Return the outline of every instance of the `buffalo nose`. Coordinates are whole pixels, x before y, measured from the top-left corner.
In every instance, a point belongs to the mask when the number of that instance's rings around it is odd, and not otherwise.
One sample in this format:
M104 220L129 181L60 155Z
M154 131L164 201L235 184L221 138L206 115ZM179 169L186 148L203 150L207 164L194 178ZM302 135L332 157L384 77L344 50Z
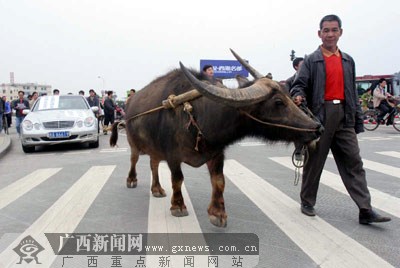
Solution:
M317 128L317 132L318 136L321 136L324 131L324 129L323 125L319 123Z

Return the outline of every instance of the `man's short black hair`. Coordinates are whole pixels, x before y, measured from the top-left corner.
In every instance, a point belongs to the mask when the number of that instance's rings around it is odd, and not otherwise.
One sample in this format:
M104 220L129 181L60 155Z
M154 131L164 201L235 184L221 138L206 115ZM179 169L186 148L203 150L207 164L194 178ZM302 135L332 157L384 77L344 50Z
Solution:
M84 95L84 91L82 90L80 90L79 93L80 94Z
M136 90L134 89L130 89L130 91L136 93Z
M208 68L212 68L213 66L208 64L204 66L202 70L203 70L204 73Z
M21 93L25 94L25 92L21 90L17 92L19 93L17 94Z
M57 89L55 89L54 88L53 93L57 92L61 92Z
M384 78L380 78L379 80L379 84L380 84L385 81L388 81Z
M94 93L96 92L92 89L91 90L90 88L89 93L93 92Z
M299 63L305 59L301 57L298 57L294 59L292 63L293 67L294 68L298 67Z
M109 96L113 94L113 91L111 90L109 91L107 91L107 95Z
M323 22L330 21L337 21L340 29L341 27L342 29L342 24L341 20L337 15L331 14L332 15L327 15L322 18L320 22L320 30L322 30L322 28Z

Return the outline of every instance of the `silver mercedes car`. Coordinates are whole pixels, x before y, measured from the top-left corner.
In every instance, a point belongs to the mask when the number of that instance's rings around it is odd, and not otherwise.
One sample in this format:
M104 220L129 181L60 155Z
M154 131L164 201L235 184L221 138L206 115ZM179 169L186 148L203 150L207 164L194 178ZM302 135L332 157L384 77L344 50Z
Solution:
M23 113L27 114L21 125L21 136L22 150L26 153L35 151L35 146L50 145L66 143L88 143L90 148L96 148L99 146L98 123L94 113L99 107L90 107L88 103L84 97L79 95L56 95L54 96L42 96L37 99L31 110L24 110Z

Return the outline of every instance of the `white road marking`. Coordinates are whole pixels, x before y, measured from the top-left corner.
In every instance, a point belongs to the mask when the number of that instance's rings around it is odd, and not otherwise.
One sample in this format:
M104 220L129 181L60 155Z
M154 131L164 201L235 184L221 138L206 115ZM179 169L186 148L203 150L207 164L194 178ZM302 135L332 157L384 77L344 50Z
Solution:
M363 166L364 168L379 172L384 174L392 176L398 178L400 178L400 168L395 167L377 162L368 160L364 158L362 159L363 163ZM328 157L333 158L333 155L329 153Z
M51 249L51 247L44 233L72 233L75 229L106 182L115 168L115 164L107 166L96 166L92 167L75 183L40 217L24 232L0 254L0 267L14 267L19 260L19 256L13 250L20 242L24 238L28 235L32 236L36 241L46 249L39 254L41 265L36 265L33 260L30 264L24 262L17 267L50 267L56 256Z
M160 183L165 191L166 191L167 197L163 198L156 198L151 195L149 209L148 232L151 233L201 233L201 229L198 221L190 198L188 194L184 183L181 185L182 193L189 215L184 217L176 217L172 216L170 211L172 191L171 176L168 166L164 163L160 163L159 170L159 175Z
M0 209L5 207L38 185L45 181L62 169L60 168L49 168L47 169L39 169L33 172L11 184L7 186L0 190Z
M101 149L100 152L101 153L112 153L125 152L129 149L127 148L122 148L116 147L118 148Z
M375 152L382 155L390 156L391 157L400 158L400 152L396 151L384 151L382 152Z
M368 187L371 195L372 202L372 206L388 213L392 214L393 216L400 217L400 198L395 197L371 187ZM342 181L340 176L334 173L324 170L323 170L320 181L323 184L335 190L344 194L349 195ZM270 159L294 171L294 167L291 161L291 157L271 157Z
M73 151L64 153L64 155L75 155L84 154L88 154L92 153L92 150L87 150L85 151Z
M164 163L160 163L159 168L159 177L160 183L168 196L161 198L156 198L152 196L150 198L148 222L148 233L174 233L178 234L191 233L202 233L202 231L194 210L192 203L184 183L182 185L181 189L185 204L190 215L183 217L178 217L172 216L170 211L172 191L171 175L168 166ZM147 267L158 267L159 260L158 255L147 255L146 261L147 263ZM171 258L171 267L182 267L182 256L174 255ZM190 241L185 242L186 237L182 234L179 244L175 243L178 241L168 241L171 245L191 245ZM207 259L200 259L201 263L196 260L196 267L214 267L212 266L207 266ZM204 240L195 245L207 245ZM150 240L149 243L153 243Z
M300 205L292 199L270 184L234 160L227 160L225 163L225 175L254 203L291 239L316 263L318 267L331 267L335 268L340 267L393 267L377 255L332 226L317 216L313 217L308 217L300 213Z
M241 142L237 144L240 146L246 147L255 146L265 146L266 144L267 143L259 142Z

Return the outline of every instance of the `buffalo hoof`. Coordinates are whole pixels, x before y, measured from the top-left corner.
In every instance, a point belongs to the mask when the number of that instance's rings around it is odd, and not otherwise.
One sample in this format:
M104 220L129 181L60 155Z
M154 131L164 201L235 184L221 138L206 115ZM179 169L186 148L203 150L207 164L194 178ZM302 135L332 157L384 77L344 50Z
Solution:
M157 198L161 198L166 197L166 195L165 191L159 191L161 192L156 191L158 192L152 192L152 195Z
M217 217L213 215L209 215L209 219L212 224L218 227L226 227L227 225L227 219L225 218Z
M128 189L129 188L136 188L137 186L137 181L127 181L126 185Z
M176 217L182 217L187 216L189 215L187 209L185 208L186 209L182 209L176 208L178 209L171 209L171 214Z

